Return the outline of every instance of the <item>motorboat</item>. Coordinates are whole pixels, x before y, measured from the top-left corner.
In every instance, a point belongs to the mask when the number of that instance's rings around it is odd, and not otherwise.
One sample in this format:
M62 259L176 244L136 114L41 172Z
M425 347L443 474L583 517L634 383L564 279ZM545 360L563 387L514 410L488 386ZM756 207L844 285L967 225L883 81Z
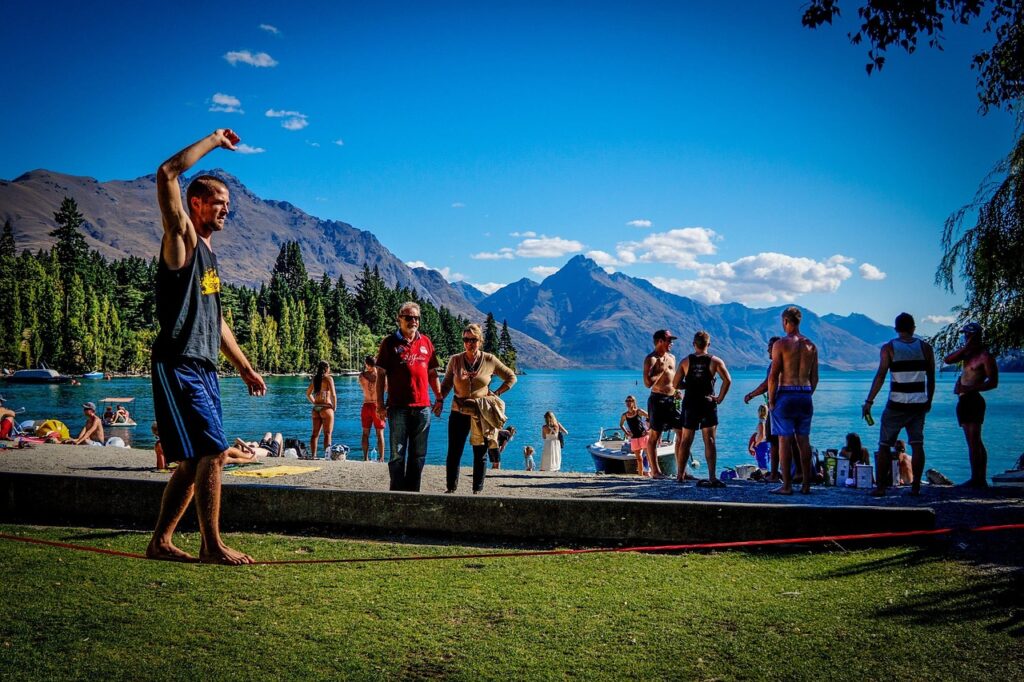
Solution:
M96 380L101 379L106 375L101 371L92 371L94 372L89 372L82 375L82 379Z
M72 377L61 374L55 370L51 369L40 363L40 367L35 369L22 369L16 371L12 374L3 378L8 382L19 383L54 384L67 383L71 381Z
M114 428L121 427L130 428L138 425L130 415L119 415L116 410L109 416L104 415L103 422L104 426ZM134 401L134 397L112 397L102 399L99 402L108 406L115 405L118 407L129 405ZM127 413L127 408L124 412Z
M1013 468L1002 473L993 475L991 480L994 487L1024 488L1024 454L1022 454Z
M618 427L605 427L600 429L598 441L586 446L594 461L597 473L616 474L637 474L637 460L630 450L630 442ZM675 475L676 465L673 441L664 440L658 443L656 452L660 470L666 475ZM643 456L645 470L649 469L646 451Z

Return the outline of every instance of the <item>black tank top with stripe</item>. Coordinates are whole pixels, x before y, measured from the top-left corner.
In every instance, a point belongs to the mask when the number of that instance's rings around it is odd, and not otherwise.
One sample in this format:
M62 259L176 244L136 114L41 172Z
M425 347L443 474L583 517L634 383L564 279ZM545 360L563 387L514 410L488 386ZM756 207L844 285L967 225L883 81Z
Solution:
M215 255L200 238L197 242L191 262L178 270L172 270L166 265L161 252L156 278L156 312L160 328L153 346L153 359L160 361L171 361L183 358L202 359L217 366L221 339L220 328L221 317L220 282Z

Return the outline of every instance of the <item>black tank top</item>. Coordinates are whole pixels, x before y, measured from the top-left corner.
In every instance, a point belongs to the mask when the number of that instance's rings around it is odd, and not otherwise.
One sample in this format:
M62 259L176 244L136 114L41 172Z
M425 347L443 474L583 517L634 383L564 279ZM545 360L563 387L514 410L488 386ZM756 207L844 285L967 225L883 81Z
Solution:
M689 354L688 359L688 366L685 378L685 386L684 401L694 401L705 402L706 397L714 393L715 377L711 368L712 356Z
M220 291L221 285L217 270L217 258L202 240L198 240L191 262L178 270L168 269L161 252L156 279L156 312L160 328L153 349L153 359L163 361L171 361L181 358L201 359L217 365L221 338L220 333L221 310Z
M641 415L638 413L631 417L626 415L626 421L632 438L639 438L645 433L645 429L643 427L641 419L642 419Z

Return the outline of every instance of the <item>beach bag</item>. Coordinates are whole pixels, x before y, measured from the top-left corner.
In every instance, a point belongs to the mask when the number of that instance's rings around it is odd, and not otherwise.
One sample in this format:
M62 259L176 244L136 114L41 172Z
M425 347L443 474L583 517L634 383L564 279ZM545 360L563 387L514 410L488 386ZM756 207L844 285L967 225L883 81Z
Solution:
M557 437L561 448L564 448L564 435L560 430Z
M285 449L294 449L299 459L311 459L306 444L294 438L285 438L284 443Z

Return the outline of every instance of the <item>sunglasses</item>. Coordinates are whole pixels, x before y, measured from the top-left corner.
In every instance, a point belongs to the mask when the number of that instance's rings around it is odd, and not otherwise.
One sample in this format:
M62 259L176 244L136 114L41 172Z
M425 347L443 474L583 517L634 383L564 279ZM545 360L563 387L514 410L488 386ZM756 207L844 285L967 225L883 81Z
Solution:
M399 317L407 322L417 322L420 320L420 316L410 315L400 315Z
M464 343L479 343L480 341L479 339L472 337L463 337L463 339L462 339Z

